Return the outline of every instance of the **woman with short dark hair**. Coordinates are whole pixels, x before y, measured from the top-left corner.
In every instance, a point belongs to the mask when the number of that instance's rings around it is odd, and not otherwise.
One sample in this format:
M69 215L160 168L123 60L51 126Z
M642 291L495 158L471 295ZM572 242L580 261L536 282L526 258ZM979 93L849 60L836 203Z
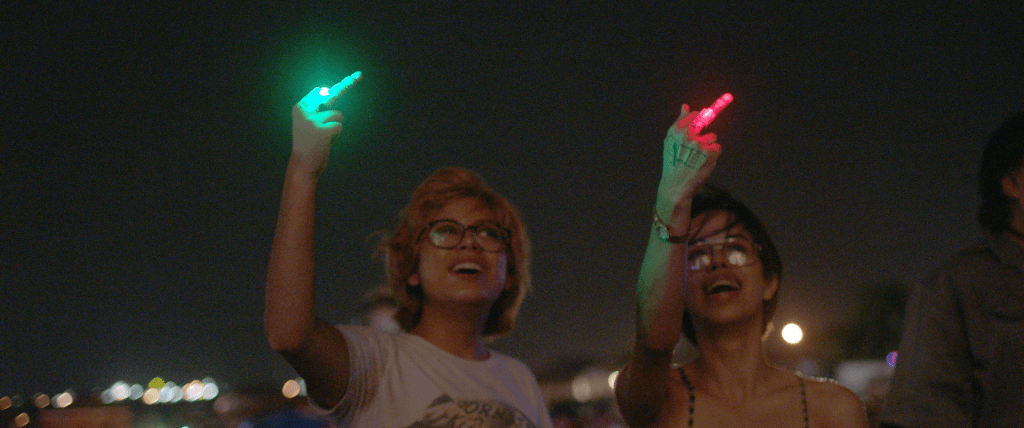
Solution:
M663 427L867 427L864 405L855 394L834 382L806 377L775 366L765 358L763 340L774 314L782 270L779 254L761 223L750 209L723 191L703 185L713 169L721 149L714 134L699 135L701 126L695 126L698 114L684 105L682 114L669 131L664 144L662 174L654 210L654 219L637 287L637 330L634 354L617 378L616 395L622 414L632 428ZM681 335L687 337L699 354L694 360L677 366L672 363L673 352Z

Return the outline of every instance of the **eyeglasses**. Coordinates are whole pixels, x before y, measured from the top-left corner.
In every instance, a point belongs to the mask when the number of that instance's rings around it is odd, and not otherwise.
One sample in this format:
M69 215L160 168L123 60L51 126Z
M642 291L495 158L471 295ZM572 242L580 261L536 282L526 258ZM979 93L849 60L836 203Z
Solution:
M693 244L689 246L687 256L688 267L692 271L698 271L706 269L711 265L717 252L721 255L729 266L738 267L748 266L756 261L761 247L744 238L731 237L722 242Z
M467 230L471 231L476 241L483 250L493 252L498 252L508 248L511 231L489 221L482 221L470 226L465 226L453 220L447 219L430 222L421 234L425 233L434 246L444 249L452 249L457 247L462 241Z

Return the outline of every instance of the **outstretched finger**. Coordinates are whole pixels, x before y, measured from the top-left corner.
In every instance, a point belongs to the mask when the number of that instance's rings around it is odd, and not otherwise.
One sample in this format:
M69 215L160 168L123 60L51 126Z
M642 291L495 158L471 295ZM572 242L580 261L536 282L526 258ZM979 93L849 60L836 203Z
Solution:
M361 80L362 76L361 71L356 71L341 81L330 88L325 95L326 99L322 102L327 106L330 106L342 95L346 92L359 81Z
M690 126L693 130L695 134L699 134L702 130L712 122L722 110L732 102L733 96L729 93L725 93L715 101L715 103L709 108L702 109L696 118L691 122Z

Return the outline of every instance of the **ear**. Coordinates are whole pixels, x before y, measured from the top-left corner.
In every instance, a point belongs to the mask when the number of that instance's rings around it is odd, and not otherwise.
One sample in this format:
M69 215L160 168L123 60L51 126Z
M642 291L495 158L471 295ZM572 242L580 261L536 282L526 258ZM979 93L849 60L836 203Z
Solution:
M1024 199L1024 190L1017 182L1016 178L1017 178L1016 174L1008 174L1002 178L1001 183L1003 193L1008 197L1019 200Z
M775 295L778 289L779 284L779 280L777 276L771 279L765 289L763 295L763 300L768 301L772 299Z
M418 273L414 272L409 276L407 280L407 284L414 287L419 286L421 283Z

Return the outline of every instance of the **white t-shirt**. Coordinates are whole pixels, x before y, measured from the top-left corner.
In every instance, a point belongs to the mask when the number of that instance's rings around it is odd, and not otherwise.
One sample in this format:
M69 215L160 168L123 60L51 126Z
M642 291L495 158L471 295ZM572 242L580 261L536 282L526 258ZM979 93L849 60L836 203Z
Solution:
M470 428L500 427L517 428L552 428L548 411L533 374L522 362L491 350L491 357L482 361L459 358L439 348L420 337L405 333L389 333L362 326L339 326L348 343L351 373L346 395L330 413L342 427L403 428L453 427Z

